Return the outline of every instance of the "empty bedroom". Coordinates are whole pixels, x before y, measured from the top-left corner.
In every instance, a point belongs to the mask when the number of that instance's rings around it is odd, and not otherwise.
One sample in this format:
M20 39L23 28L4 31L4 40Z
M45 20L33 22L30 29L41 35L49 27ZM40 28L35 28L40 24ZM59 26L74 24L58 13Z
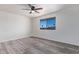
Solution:
M79 4L0 4L0 54L79 54Z

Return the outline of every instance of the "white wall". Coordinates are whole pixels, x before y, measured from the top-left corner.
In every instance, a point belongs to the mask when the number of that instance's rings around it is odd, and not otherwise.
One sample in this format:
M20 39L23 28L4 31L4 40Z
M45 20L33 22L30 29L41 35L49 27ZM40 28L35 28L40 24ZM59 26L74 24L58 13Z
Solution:
M14 14L6 12L2 12L1 10L0 15L0 42L5 41L17 39L27 37L31 36L30 35L31 30L30 32L31 25L30 24L30 19L27 17L22 15Z
M61 11L54 13L43 16L33 19L33 23L32 21L33 25L33 36L35 36L48 39L62 42L71 44L78 45L79 47L79 5L77 6L72 6L71 8L65 9ZM56 30L40 30L40 19L44 18L53 17L55 16L56 18L56 27L57 25Z

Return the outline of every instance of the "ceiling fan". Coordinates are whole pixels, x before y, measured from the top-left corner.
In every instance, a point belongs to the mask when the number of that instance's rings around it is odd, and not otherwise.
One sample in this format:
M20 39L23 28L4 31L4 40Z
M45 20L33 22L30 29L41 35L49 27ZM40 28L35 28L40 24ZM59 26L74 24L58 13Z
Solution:
M44 8L37 8L34 6L30 4L27 5L31 8L29 9L21 9L24 10L30 10L29 14L30 13L31 14L34 10L34 12L39 13L37 10L42 10Z

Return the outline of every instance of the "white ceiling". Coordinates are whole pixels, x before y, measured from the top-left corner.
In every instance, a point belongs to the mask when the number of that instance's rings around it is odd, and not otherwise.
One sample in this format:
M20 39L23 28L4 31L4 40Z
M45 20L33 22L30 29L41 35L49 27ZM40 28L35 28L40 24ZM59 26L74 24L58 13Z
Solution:
M40 13L36 13L34 12L31 14L29 14L29 11L25 10L21 10L26 8L27 9L30 7L26 4L0 4L0 11L2 11L14 13L24 15L31 17L37 17L48 13L55 12L63 8L65 6L62 4L32 4L35 6L38 8L38 7L42 7L43 9L44 10L39 10Z

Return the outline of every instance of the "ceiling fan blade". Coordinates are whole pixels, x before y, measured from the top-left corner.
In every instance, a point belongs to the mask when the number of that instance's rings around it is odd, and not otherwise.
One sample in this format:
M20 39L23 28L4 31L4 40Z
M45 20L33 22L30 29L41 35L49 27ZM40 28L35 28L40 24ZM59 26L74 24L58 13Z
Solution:
M33 10L42 10L44 8L36 8Z
M32 7L32 5L30 4L27 5L30 7Z
M38 11L34 10L35 12L40 13Z
M33 12L28 12L31 14Z
M32 13L32 9L29 13L31 14Z
M32 10L30 9L21 9L24 10Z

